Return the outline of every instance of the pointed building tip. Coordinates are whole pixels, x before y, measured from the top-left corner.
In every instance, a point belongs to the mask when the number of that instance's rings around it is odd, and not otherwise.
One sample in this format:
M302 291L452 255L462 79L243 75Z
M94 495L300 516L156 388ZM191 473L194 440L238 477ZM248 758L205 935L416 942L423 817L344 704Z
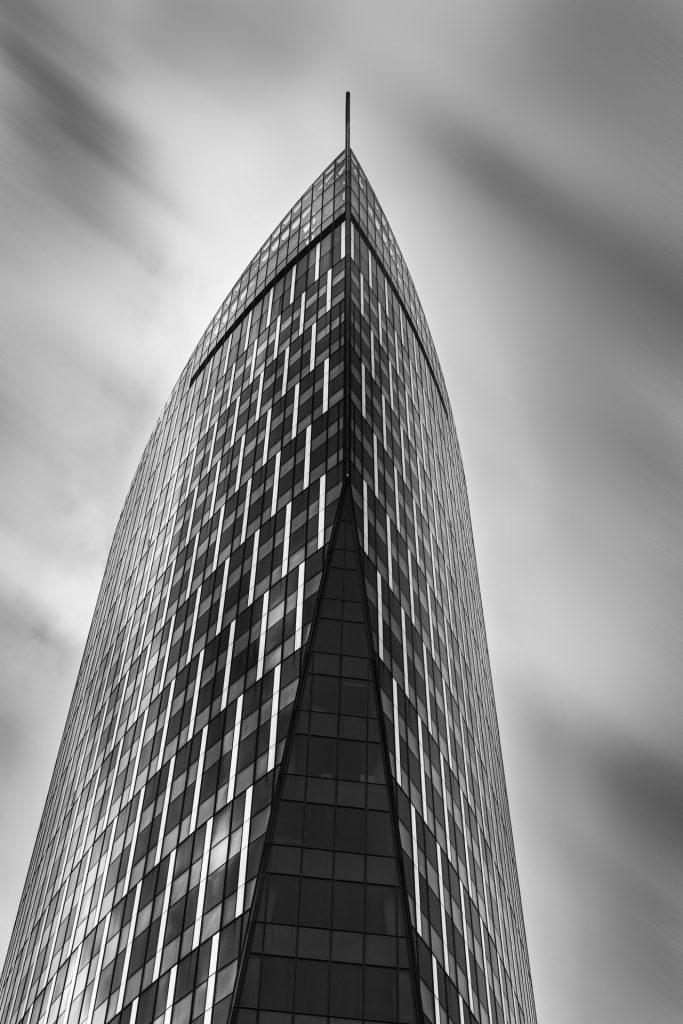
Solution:
M345 99L345 122L346 144L347 150L350 146L350 92L346 90Z

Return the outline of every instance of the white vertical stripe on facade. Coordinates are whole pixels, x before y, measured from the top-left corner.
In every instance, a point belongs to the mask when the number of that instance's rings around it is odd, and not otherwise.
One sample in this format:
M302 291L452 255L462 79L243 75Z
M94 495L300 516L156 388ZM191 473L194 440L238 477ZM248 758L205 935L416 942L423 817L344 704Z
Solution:
M437 868L439 895L442 940L444 949L444 966L447 974L450 976L448 934L445 910L445 899L443 881L443 872L442 861L443 853L439 844L437 842Z
M220 544L224 519L225 505L222 505L220 510L214 550L214 555L211 572L215 572L217 567L220 550Z
M193 933L192 945L192 949L196 948L199 944L200 939L207 877L212 834L213 818L209 818L206 823L203 852L200 870L200 877L195 922Z
M257 679L260 679L263 673L265 652L265 647L267 628L269 597L269 591L265 591L263 598L261 623L259 639L258 659L257 666Z
M433 996L434 1011L435 1017L435 1024L441 1024L441 1016L439 998L437 960L433 953L431 954L432 964Z
M374 493L377 497L379 493L378 474L378 444L377 435L373 432L373 473Z
M345 252L346 244L345 246L346 238L346 223L342 221L341 228L341 232L340 253L341 259L345 259Z
M135 784L137 777L139 766L141 752L144 742L145 733L149 709L147 706L144 712L142 722L135 758L130 785L128 793L129 797L133 795L135 791Z
M299 336L303 334L305 318L305 311L306 293L304 289L301 296L301 301L299 317L299 323L298 330Z
M238 884L236 898L235 917L239 917L244 911L244 901L249 838L251 819L251 811L253 791L253 786L249 786L245 793L245 802L241 841L238 875Z
M444 812L445 830L448 857L451 863L455 863L450 834L449 813L450 804L445 771L443 753L439 750L439 756L442 791L442 799Z
M245 435L243 434L240 441L240 447L237 464L236 476L234 488L236 492L240 488L243 457L245 444Z
M311 425L309 424L306 428L304 463L303 488L304 490L309 487L310 479L310 464L311 442Z
M367 418L366 401L366 377L365 364L361 362L361 404L362 414L364 418Z
M420 782L422 810L422 816L426 824L428 823L428 813L426 795L426 787L425 766L424 749L422 731L422 721L418 714L417 720L418 728L418 748L420 768Z
M276 328L274 338L274 344L273 359L277 356L279 345L279 341L281 326L281 315L278 315L276 323Z
M396 464L394 464L394 480L395 502L396 524L397 532L401 532L400 519L400 496L398 476L398 470Z
M414 879L416 914L416 927L418 935L422 936L421 904L418 851L415 807L411 803L410 807L411 813L411 829L412 851Z
M272 409L269 407L266 414L266 421L264 435L264 439L262 461L262 466L266 465L268 457L268 451Z
M231 431L231 437L229 447L232 448L235 442L240 402L241 395L239 392L235 401L235 406Z
M324 363L323 384L322 412L325 413L328 411L329 397L329 357L326 358Z
M174 753L170 759L165 790L159 831L155 856L154 865L156 866L160 863L167 816L170 799L176 755Z
M198 665L195 680L191 709L190 720L188 728L188 740L193 736L194 728L199 693L201 685L201 676L203 667L204 653L204 648L199 652L198 661Z
M267 313L266 322L266 327L270 326L272 310L273 296L274 289L272 287L269 292Z
M231 757L227 799L227 803L231 802L234 796L235 785L241 728L243 700L243 693L237 699L236 710L236 714L231 752Z
M290 287L290 291L289 304L292 305L294 301L295 294L296 272L296 265L294 265L292 269L292 273Z
M289 551L291 527L291 512L292 504L290 500L287 504L285 511L285 519L283 539L282 564L281 569L281 579L287 575L289 564Z
M101 974L106 947L111 916L111 911L106 915L102 938L98 954L96 969L92 985L92 990L87 1020L88 1024L92 1024L95 1007L95 1002Z
M235 620L232 620L230 627L228 645L221 700L221 710L225 709L227 705L227 701L234 643L235 627Z
M222 580L217 619L216 624L216 635L221 632L225 603L225 599L229 572L230 560L230 556L228 554L224 563L223 579Z
M368 553L368 492L367 481L363 480L363 549L366 557Z
M327 270L326 289L326 312L330 312L331 308L332 288L332 269ZM342 229L343 231L343 224Z
M220 933L216 932L212 937L211 944L210 959L203 1024L211 1024L215 989L218 952Z
M274 767L275 761L277 730L277 725L279 706L280 683L281 673L281 666L279 663L275 668L274 673L273 692L270 721L267 771L271 771Z
M199 757L197 763L197 771L193 796L193 803L189 828L190 834L195 830L196 826L199 804L204 763L208 730L208 723L202 731Z
M405 695L410 696L410 689L408 669L408 656L407 641L405 623L405 610L401 605L401 636L402 648L403 670L403 682Z
M252 355L250 364L249 381L250 384L253 383L256 359L258 344L258 334L256 334L253 342L252 349Z
M301 646L302 640L303 610L304 588L304 581L305 563L301 562L298 567L297 599L296 610L296 625L294 649L297 650Z
M389 513L387 511L386 516L386 526L387 548L387 558L388 580L389 590L393 589L392 547L391 536L391 522Z
M300 383L297 381L295 385L293 397L293 409L292 418L291 437L292 441L296 437L298 421L299 401Z
M249 311L247 322L246 329L244 336L244 343L243 350L245 354L248 347L252 321L253 313L253 309Z
M325 523L325 509L326 511L325 499L326 475L324 472L319 479L318 521L318 549L322 548L324 543Z
M241 532L240 539L240 543L244 544L246 537L248 527L251 499L252 477L248 478L246 487Z
M173 701L176 678L174 677L171 681L168 700L165 711L164 723L162 730L161 742L155 771L159 771L163 763L163 757L166 745L166 739ZM172 631L169 635L169 642L173 634Z
M273 487L271 505L271 516L275 515L277 510L279 482L281 456L281 452L279 449L276 453L274 466L273 481Z
M187 658L186 665L191 661L195 634L202 587L201 583L197 589L194 609L191 629L187 651Z
M315 366L316 346L317 323L315 320L311 327L311 334L310 357L309 367L310 371L313 371Z
M167 993L167 999L165 1012L163 1020L163 1024L171 1024L171 1018L175 993L175 988L177 972L177 964L174 964L171 969L169 983Z
M396 679L392 676L392 692L393 714L394 739L395 755L395 764L396 784L400 787L402 783L401 758L400 751L400 737L399 722L398 699L398 689Z
M262 370L259 376L259 383L257 395L256 409L254 416L254 421L258 421L260 416L265 372Z
M248 600L249 605L253 602L257 570L259 549L260 532L260 528L257 528L254 534L249 585Z
M289 359L289 346L285 350L282 380L281 397L285 396L287 388L288 373Z
M472 991L472 983L470 965L470 951L471 941L468 941L468 927L465 909L464 891L462 880L459 880L460 902L460 906L463 924L463 932L465 940L465 952L468 995L469 1007L474 1006Z
M199 538L199 531L195 536L188 578L187 591L186 590L185 600L189 599L193 579Z
M142 881L141 879L137 885L135 891L133 908L130 922L122 972L121 977L119 991L115 1013L120 1013L123 1005L133 942L137 918Z
M383 627L383 615L382 592L382 578L379 568L377 571L377 590L378 612L378 655L381 660L384 660Z
M320 243L318 242L315 252L315 265L314 278L316 282L319 278L320 260Z

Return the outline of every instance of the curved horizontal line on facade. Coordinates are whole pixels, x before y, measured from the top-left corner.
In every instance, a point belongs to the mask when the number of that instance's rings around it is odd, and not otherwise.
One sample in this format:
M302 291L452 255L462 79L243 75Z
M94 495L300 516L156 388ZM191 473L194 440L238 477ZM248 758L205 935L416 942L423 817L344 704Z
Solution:
M189 385L190 389L224 344L230 334L234 332L273 286L288 274L294 265L342 223L346 220L345 214L340 214L323 231L295 253L275 276L259 290L209 351L192 375ZM442 393L441 385L433 368L431 358L420 336L420 331L411 313L392 280L384 262L355 217L351 216L350 220L373 255L376 262L380 267L409 325L413 331L435 386L445 414L448 418L449 409Z
M373 254L392 290L408 322L414 333L434 383L445 413L448 418L449 409L442 393L440 384L432 366L431 358L420 336L420 332L410 311L394 284L385 264L370 241L367 235L355 217L351 216L351 220L359 234Z
M322 231L294 253L286 263L254 296L216 342L192 375L189 386L191 387L229 337L236 329L276 283L286 276L292 268L302 257L306 255L346 219L344 213L341 213Z

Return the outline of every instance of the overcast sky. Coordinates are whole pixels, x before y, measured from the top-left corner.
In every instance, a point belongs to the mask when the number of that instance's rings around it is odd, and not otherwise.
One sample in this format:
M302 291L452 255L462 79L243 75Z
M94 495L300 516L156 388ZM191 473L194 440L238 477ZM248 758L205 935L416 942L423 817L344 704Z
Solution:
M0 408L0 650L0 960L4 957L110 542L135 466L174 381L219 303L273 226L343 145L344 90L352 92L352 143L389 217L414 278L446 373L467 476L540 1024L679 1024L683 1007L683 731L682 643L683 11L675 0L489 0L483 3L268 2L5 0L0 17L0 266L2 270Z

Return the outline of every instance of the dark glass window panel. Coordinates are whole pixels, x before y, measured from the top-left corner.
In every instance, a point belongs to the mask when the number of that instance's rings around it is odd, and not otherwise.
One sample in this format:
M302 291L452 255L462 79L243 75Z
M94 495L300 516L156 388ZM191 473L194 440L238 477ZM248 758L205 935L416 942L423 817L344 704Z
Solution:
M278 841L286 843L288 842L300 844L303 830L303 815L304 809L302 805L294 802L282 800L279 808L277 822L276 833Z
M355 852L363 852L365 845L365 812L356 809L340 807L337 811L335 834L335 848L342 851Z
M327 778L333 778L336 774L337 750L337 741L331 738L311 737L309 744L308 771L311 776Z
M369 854L390 855L393 851L393 839L390 815L381 811L367 810L367 850Z
M364 926L364 886L359 883L336 881L333 888L334 909L332 926L336 929L344 929L352 931L362 931Z
M398 1007L399 1011L398 1018L400 1024L410 1024L416 1020L415 1010L414 1009L415 1003L410 974L407 970L400 970L398 976Z
M368 884L366 888L366 931L381 934L396 934L397 926L396 901L397 891L394 887Z
M392 936L382 936L367 934L365 938L365 962L373 965L394 966L397 964L397 944L396 939Z
M292 958L264 955L262 959L262 965L260 981L259 1005L265 1009L282 1011L284 1009L292 1006L293 1001L296 961Z
M389 968L366 966L364 970L364 1014L366 1018L374 1020L395 1022L397 1017L397 971Z
M362 932L340 931L336 931L332 933L332 959L336 961L358 963L362 963L363 959L363 948L364 940Z
M241 1004L246 1007L254 1007L258 1005L259 982L260 977L261 957L256 955L251 955L248 960L241 995Z
M324 879L308 878L304 877L301 881L301 888L299 920L301 925L312 927L329 927L331 920L332 886L330 882Z
M302 957L316 959L325 958L329 957L330 934L329 930L316 928L300 927L298 937L298 955Z
M365 874L365 858L360 855L349 853L345 853L337 851L335 854L335 877L339 879L344 879L352 881L363 881Z
M366 744L358 741L348 740L339 740L339 754L338 771L340 779L364 781L366 773Z
M265 922L288 924L296 924L298 920L299 888L299 881L296 877L281 875L271 875L268 881L267 899L265 914Z
M341 683L340 696L340 712L344 714L360 716L365 716L367 712L367 699L368 685L366 681L350 678L343 678Z
M264 930L264 951L270 954L292 956L296 954L297 932L296 926L269 924Z
M328 1006L329 966L327 962L311 960L301 960L297 963L296 972L296 983L294 1009L298 1012L326 1015Z
M350 964L343 964L333 963L330 967L330 997L329 1010L331 1016L349 1018L359 1021L363 1019L363 972L362 967Z

